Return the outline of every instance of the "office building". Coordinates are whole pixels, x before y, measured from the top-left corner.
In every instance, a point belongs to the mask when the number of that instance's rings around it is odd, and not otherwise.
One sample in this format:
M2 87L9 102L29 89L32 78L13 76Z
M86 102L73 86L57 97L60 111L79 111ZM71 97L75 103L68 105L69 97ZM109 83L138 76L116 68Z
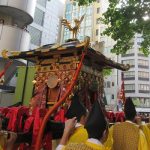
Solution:
M131 97L136 101L137 105L141 106L142 107L150 107L150 56L146 57L143 53L139 51L140 45L142 41L141 35L139 35L137 34L134 39L133 41L134 43L133 48L126 53L127 54L122 55L119 57L119 61L125 64L130 64L130 70L126 72L124 72L124 77L125 89L126 97ZM119 72L119 78L121 81L121 72Z
M32 49L38 47L42 45L54 43L60 42L61 32L61 21L63 17L64 13L65 4L65 0L49 0L51 1L43 0L37 0L34 17L34 20L32 24L28 27L28 31L30 32L31 38L30 49Z

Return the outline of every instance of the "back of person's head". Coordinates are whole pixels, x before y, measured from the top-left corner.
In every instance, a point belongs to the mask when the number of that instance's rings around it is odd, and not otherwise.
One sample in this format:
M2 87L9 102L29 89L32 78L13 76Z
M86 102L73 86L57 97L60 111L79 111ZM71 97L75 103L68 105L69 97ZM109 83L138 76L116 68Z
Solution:
M76 93L73 98L70 106L67 111L65 115L66 118L70 119L74 117L75 117L77 118L77 122L81 122L80 121L82 117L82 116L86 116L87 112L87 110L83 104L82 103L80 99L79 101L79 95Z
M103 136L104 131L107 129L107 122L106 120L103 112L98 101L96 100L93 105L92 109L88 117L87 121L85 125L85 127L88 133L89 138L94 138L100 140Z
M127 120L133 121L136 115L136 110L131 98L129 97L128 97L125 102L124 109L124 111L126 119Z

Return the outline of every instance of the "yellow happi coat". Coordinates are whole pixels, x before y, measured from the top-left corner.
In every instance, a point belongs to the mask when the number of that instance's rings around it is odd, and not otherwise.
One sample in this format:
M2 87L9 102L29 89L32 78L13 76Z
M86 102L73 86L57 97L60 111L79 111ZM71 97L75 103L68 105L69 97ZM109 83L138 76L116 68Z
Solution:
M69 144L65 146L63 150L107 150L105 148L98 140L94 139L89 139L84 143L69 143Z
M74 132L70 137L67 144L72 143L84 143L88 138L88 134L86 130L83 125L82 125L78 123L77 122L76 128Z
M113 126L109 129L109 133L108 138L104 145L105 145L106 148L112 150L131 150L129 149L136 150L149 150L148 147L148 146L144 133L139 128L139 127L130 121L125 121L127 122L119 123L118 123Z
M141 125L140 127L144 134L146 138L149 149L150 149L150 124L143 124L145 125Z

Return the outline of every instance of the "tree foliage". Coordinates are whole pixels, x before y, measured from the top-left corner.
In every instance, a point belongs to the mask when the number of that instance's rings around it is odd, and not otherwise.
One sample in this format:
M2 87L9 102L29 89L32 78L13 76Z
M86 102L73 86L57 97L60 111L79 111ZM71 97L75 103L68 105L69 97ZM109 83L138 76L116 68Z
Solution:
M102 72L104 77L109 76L112 74L112 70L110 69L103 69L103 71Z
M79 3L77 4L80 6L89 5L91 3L97 1L95 0L73 0Z
M150 0L109 0L109 6L107 10L103 15L102 22L108 26L104 32L102 34L110 36L114 41L115 39L116 43L113 48L112 52L117 54L125 54L128 50L132 48L133 44L133 39L136 33L141 35L143 39L140 50L147 56L150 52Z

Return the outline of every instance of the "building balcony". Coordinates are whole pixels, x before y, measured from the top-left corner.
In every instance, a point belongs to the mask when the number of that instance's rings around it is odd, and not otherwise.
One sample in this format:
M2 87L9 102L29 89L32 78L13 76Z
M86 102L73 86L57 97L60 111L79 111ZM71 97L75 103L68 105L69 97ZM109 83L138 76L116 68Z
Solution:
M138 68L147 69L149 69L149 66L142 65L138 64Z
M125 93L135 93L135 90L125 90Z
M150 93L150 91L148 90L139 90L139 93Z
M23 29L18 28L18 27L7 25L0 24L0 51L4 49L10 50L13 51L24 51L29 49L30 37L30 36L29 32Z
M4 14L8 16L11 16L13 19L14 20L16 19L22 22L24 22L24 25L27 25L33 22L33 18L36 4L36 0L1 0L0 3L0 13Z
M138 80L145 81L149 81L149 78L143 77L138 77Z
M135 77L124 77L124 80L135 80Z

